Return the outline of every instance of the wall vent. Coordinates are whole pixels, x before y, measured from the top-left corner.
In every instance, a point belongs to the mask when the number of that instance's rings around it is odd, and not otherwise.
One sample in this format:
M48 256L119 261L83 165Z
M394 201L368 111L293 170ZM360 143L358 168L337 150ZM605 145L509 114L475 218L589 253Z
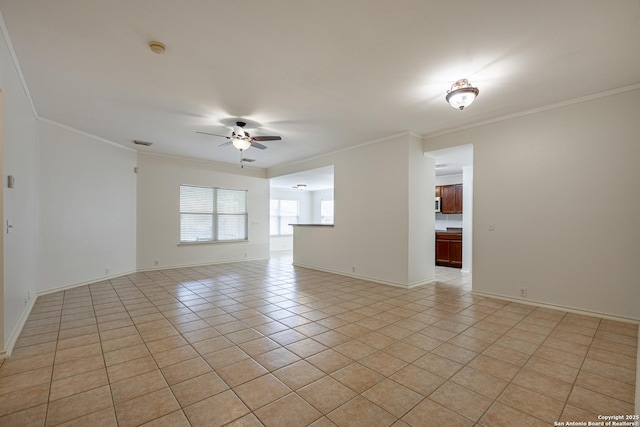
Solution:
M134 140L133 143L137 145L147 146L151 146L152 144L152 142L143 141L139 140Z

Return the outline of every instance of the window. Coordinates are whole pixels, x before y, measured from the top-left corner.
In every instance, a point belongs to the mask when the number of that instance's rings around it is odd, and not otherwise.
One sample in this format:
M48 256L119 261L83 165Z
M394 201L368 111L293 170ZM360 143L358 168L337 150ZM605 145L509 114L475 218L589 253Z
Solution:
M321 212L321 224L334 224L334 200L322 200L320 208Z
M299 216L298 209L298 201L294 200L282 200L272 199L270 202L270 236L289 235L293 234L293 228L288 224L298 223Z
M247 190L234 190L218 188L180 185L180 243L248 240L247 225L248 220L247 203Z

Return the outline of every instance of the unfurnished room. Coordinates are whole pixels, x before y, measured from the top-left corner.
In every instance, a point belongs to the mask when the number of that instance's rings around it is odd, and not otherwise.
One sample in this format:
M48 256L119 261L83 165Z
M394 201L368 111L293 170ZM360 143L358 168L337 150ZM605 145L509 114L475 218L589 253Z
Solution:
M636 0L488 1L378 0L318 1L124 0L0 0L0 207L3 215L0 251L0 426L369 427L640 426L638 327L640 320L640 3Z

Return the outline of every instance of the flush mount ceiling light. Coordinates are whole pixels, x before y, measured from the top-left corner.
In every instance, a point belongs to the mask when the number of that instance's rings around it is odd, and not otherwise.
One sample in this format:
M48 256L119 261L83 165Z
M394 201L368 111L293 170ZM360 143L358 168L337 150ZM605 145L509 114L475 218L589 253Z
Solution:
M166 51L166 47L163 43L156 41L150 41L148 44L151 51L156 54L162 54Z
M292 188L302 190L306 189L307 185L305 184L297 184L297 185L292 187Z
M475 99L478 96L479 92L478 88L471 86L467 79L462 79L455 82L447 93L446 97L446 101L454 108L461 110L470 105Z

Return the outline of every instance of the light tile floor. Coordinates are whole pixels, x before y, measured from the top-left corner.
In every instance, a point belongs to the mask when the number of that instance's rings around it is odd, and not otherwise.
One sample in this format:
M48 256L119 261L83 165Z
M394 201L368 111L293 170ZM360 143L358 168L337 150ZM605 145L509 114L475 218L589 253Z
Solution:
M438 283L409 290L395 288L337 275L291 266L290 256L270 260L140 273L39 297L12 354L0 367L0 425L5 426L272 426L276 427L299 426L551 426L556 420L595 421L598 414L633 414L638 326L470 295L470 278L453 269L438 268Z

